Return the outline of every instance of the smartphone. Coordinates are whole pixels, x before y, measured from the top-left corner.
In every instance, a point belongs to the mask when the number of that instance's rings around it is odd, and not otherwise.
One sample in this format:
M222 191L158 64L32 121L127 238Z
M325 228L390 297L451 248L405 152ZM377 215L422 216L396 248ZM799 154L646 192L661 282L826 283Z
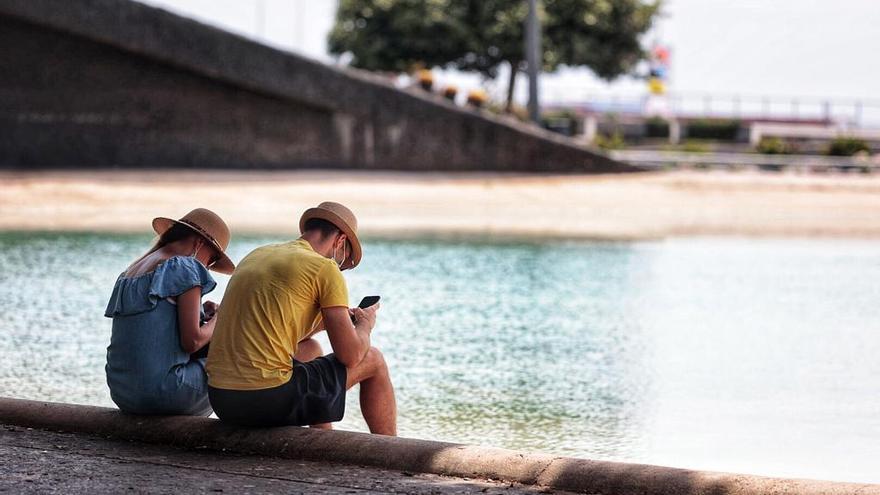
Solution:
M381 296L365 296L361 301L358 306L359 308L364 309L374 305L379 302ZM351 319L354 324L355 319L353 315L351 315Z
M378 303L380 299L380 296L377 295L373 296L365 296L361 301L358 306L359 308L364 309L374 305Z

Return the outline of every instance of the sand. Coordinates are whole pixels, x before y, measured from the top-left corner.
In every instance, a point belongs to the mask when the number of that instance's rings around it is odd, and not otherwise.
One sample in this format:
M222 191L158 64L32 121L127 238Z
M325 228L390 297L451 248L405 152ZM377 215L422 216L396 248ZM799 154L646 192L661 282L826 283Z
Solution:
M616 175L561 175L443 174L337 171L184 171L178 170L106 171L0 172L0 230L31 230L148 232L151 218L159 215L177 217L195 207L209 207L227 220L233 232L295 236L300 212L326 199L343 202L357 212L364 236L472 236L506 238L552 237L625 240L691 236L819 237L880 238L880 175L801 175L755 172L683 171Z

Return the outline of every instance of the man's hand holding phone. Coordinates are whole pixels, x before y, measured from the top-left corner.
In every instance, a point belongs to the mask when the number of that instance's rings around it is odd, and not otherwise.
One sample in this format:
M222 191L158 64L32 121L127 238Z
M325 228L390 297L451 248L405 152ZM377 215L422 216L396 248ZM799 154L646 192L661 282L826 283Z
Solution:
M352 320L356 327L365 326L369 332L375 325L376 317L376 313L380 306L378 302L380 298L379 296L368 296L363 298L357 308L353 308L349 309Z

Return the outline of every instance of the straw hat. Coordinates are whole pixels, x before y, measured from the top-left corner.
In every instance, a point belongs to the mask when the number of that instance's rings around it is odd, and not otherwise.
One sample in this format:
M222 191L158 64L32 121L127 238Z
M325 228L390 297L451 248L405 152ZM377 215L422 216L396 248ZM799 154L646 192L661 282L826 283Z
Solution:
M191 211L178 220L162 217L153 218L152 225L154 231L161 236L174 225L179 224L189 228L198 234L214 247L218 251L220 258L207 268L220 273L231 274L235 268L234 264L225 252L230 240L230 232L225 222L215 213L207 209L198 208Z
M356 267L361 260L362 254L361 244L357 235L357 219L351 210L341 204L334 202L323 202L316 207L310 208L304 212L300 220L300 232L303 233L306 221L317 218L325 220L331 223L341 230L347 237L352 249L352 253L342 264L341 269L348 269Z

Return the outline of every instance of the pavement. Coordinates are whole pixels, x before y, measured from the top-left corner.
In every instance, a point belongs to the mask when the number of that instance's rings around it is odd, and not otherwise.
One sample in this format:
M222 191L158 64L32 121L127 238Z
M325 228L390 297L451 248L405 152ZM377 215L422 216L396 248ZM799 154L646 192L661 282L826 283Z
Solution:
M449 494L470 493L511 495L545 493L572 493L515 483L421 473L333 463L304 461L202 449L194 450L132 442L125 442L69 433L60 433L7 425L2 425L0 433L0 493L243 493L325 493L338 494L376 493Z
M38 482L33 491L97 492L104 491L212 491L218 489L261 493L279 491L307 492L432 493L542 493L550 491L616 495L620 494L665 495L669 494L718 495L794 494L803 495L880 495L880 485L762 477L742 474L699 471L660 466L572 458L502 449L334 430L330 431L298 427L242 428L215 419L187 416L141 416L124 414L116 409L0 397L0 448L0 490L25 491ZM226 488L213 483L230 484Z

